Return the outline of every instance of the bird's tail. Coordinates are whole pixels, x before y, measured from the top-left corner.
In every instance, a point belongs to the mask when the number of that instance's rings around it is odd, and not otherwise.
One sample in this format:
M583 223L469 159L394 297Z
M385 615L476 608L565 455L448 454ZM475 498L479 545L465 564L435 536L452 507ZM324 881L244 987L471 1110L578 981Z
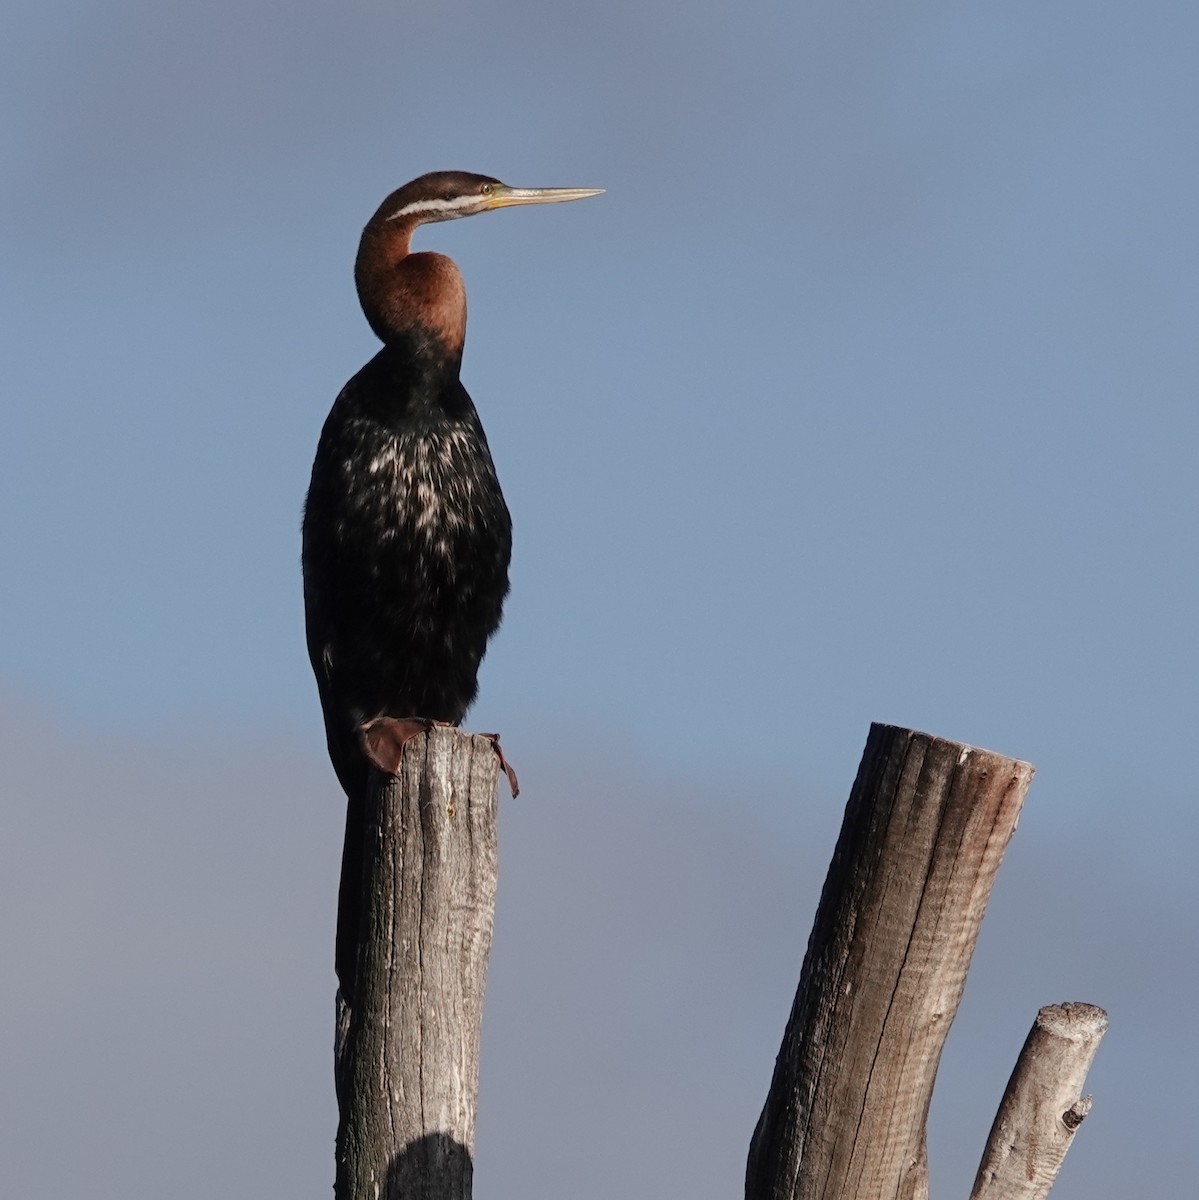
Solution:
M363 853L365 836L366 788L364 778L363 785L348 796L339 892L335 948L335 969L342 998L348 1007L353 1007L363 908Z
M326 721L330 759L347 798L346 819L339 889L335 942L335 968L340 994L346 1005L352 1007L355 988L363 909L363 861L371 768L362 754L358 741L340 726Z

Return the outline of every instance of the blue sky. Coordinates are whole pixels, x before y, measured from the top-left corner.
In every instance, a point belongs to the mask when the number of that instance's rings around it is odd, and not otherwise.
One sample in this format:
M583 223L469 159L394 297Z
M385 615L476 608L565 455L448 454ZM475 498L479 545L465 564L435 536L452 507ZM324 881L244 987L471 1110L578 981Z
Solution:
M1170 1046L1150 997L1165 990L1185 1008L1196 982L1178 948L1195 943L1196 788L1184 765L1199 715L1196 348L1199 164L1193 55L1199 17L1187 4L831 5L435 5L218 3L180 8L123 0L17 9L0 56L0 300L5 392L0 418L0 700L23 721L0 782L10 845L49 854L26 798L35 764L175 759L271 813L289 799L252 765L259 744L286 761L313 861L334 862L338 805L303 647L298 566L300 509L318 430L334 394L375 348L353 294L351 267L359 229L388 190L430 168L481 170L518 185L598 185L608 194L583 204L499 214L422 231L417 243L455 256L471 296L464 378L481 410L517 528L512 595L469 724L502 730L525 787L523 818L559 855L586 854L590 818L569 795L640 809L653 830L673 828L681 806L714 843L738 828L751 862L803 845L804 894L814 898L870 720L909 725L1034 761L1039 772L995 901L1000 989L1018 986L1015 1047L997 1046L998 1090L1037 1004L1070 998L1112 1006L1108 1080L1055 1195L1101 1195L1118 1159L1139 1163L1125 1106L1176 1089L1195 1052ZM1033 869L1100 886L1103 912L1145 914L1070 934L1086 954L1032 953L1049 978L1025 977L1033 895L1062 881L1028 878ZM767 1019L745 1094L763 1094L798 962L761 987ZM153 789L133 770L103 793L126 829ZM110 913L130 930L164 899L131 889ZM1154 1190L1194 1172L1194 1153L1179 1145ZM323 1097L281 1129L326 1127ZM316 1023L329 999L318 974L301 1019ZM312 927L280 917L283 936L305 946ZM496 1017L497 1061L520 1039ZM164 796L159 837L180 836ZM118 838L93 869L124 863ZM779 952L759 929L762 962Z

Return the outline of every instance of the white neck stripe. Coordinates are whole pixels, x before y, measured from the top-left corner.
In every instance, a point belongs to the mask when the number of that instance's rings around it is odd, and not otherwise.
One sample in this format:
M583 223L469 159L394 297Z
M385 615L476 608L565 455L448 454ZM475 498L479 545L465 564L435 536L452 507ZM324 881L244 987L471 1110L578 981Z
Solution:
M389 216L386 220L393 220L422 213L437 212L451 212L455 210L472 206L477 203L480 197L473 195L465 195L449 199L433 198L413 201Z

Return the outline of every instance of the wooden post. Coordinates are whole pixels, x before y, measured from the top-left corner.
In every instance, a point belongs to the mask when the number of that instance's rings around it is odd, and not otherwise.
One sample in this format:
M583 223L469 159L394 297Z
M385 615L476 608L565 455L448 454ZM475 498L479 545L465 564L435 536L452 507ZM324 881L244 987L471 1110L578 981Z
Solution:
M1076 1132L1091 1107L1091 1097L1080 1094L1088 1070L1108 1024L1107 1013L1091 1004L1069 1003L1042 1007L1020 1054L992 1127L970 1200L1041 1200L1048 1194Z
M492 739L439 726L406 745L399 776L374 773L369 797L363 871L363 930L354 1011L340 1010L336 1069L340 1110L335 1187L336 1200L469 1200L472 1189L472 1162L483 998L492 933L497 875L497 779L500 763Z
M903 728L872 726L824 888L770 1090L751 1143L746 1184L746 1200L923 1200L928 1194L925 1123L940 1053L958 1005L989 892L1033 774L1031 765Z

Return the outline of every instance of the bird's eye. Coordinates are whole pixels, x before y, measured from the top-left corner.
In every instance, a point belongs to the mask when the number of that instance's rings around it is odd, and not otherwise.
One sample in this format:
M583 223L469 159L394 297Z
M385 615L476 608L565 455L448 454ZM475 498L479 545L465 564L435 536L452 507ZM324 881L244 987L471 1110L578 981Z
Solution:
M490 183L483 183L480 189L482 196L490 196L493 191L493 185Z

